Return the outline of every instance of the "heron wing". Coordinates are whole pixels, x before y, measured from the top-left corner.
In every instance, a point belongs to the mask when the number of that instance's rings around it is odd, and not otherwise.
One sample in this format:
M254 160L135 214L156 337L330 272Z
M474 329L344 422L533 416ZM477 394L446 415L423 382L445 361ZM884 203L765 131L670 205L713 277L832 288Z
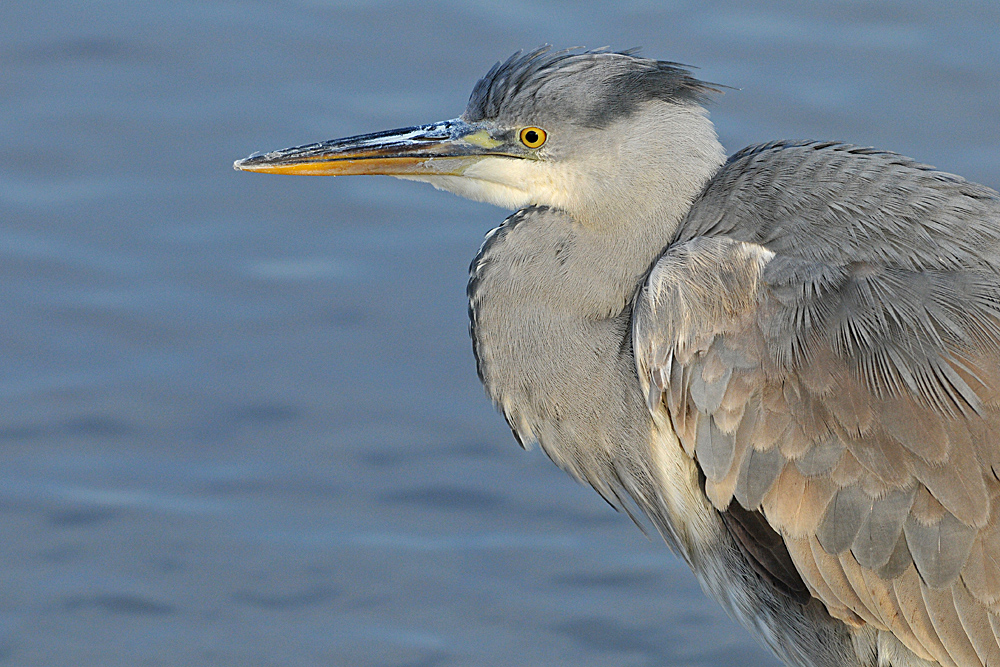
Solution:
M749 559L777 581L795 582L781 566L786 557L807 587L838 618L891 631L916 654L949 665L1000 664L1000 284L995 260L1000 222L995 193L961 200L964 183L906 162L886 191L909 190L907 203L882 206L878 187L865 193L874 201L850 220L826 220L840 229L819 231L824 214L837 218L845 196L834 190L823 193L823 210L804 216L802 204L762 201L774 211L758 221L733 220L716 210L760 210L733 200L733 191L749 197L737 176L714 196L729 196L731 206L699 209L653 269L633 311L634 347L640 377L649 383L651 410L665 410L685 452L696 460L704 475L704 491ZM731 518L735 508L762 515L783 542L787 556ZM961 206L972 208L986 201L988 220L961 225ZM821 232L839 241L837 246L816 245ZM905 218L889 239L884 232Z

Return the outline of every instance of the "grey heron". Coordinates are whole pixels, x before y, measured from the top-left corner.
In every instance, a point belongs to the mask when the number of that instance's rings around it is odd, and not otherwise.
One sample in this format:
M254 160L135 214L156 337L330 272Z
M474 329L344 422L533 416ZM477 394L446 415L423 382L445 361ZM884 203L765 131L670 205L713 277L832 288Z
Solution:
M476 85L461 118L280 150L236 161L235 169L278 174L383 174L422 181L463 196L517 210L487 236L472 265L468 292L473 342L480 378L522 446L537 442L554 462L618 507L642 513L691 567L704 589L788 665L1000 666L1000 198L997 192L889 152L833 142L781 141L748 147L727 158L704 107L714 89L679 65L617 52L541 48L496 64Z

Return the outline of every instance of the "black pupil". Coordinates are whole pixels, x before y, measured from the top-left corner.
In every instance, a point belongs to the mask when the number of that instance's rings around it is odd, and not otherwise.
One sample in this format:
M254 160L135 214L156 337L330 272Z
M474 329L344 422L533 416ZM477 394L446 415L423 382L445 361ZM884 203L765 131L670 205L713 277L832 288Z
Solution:
M530 130L525 133L525 139L527 143L532 144L537 142L539 137L538 133L534 130Z

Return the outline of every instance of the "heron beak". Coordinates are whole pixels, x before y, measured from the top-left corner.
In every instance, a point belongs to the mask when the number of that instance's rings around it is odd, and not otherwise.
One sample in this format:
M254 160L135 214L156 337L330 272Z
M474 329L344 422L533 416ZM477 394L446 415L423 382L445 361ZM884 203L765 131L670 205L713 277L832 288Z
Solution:
M500 151L503 142L493 138L485 128L457 119L432 124L399 129L305 145L252 156L235 162L234 169L238 170L277 174L311 175L386 175L409 177L432 176L459 176L470 166L487 156L524 157Z

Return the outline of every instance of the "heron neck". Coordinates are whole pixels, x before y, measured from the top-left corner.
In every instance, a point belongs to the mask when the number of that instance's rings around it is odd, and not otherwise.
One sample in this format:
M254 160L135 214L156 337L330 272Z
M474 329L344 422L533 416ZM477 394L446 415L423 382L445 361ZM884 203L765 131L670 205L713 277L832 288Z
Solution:
M595 131L586 143L590 147L580 154L567 157L553 166L553 170L561 170L564 187L540 203L567 211L576 222L589 228L608 232L607 236L625 241L651 242L648 232L668 228L672 232L689 209L692 202L708 180L725 161L726 156L706 109L697 105L679 105L662 102L650 102L641 109L606 128Z
M479 372L488 392L524 446L536 440L557 464L595 487L610 502L623 506L622 493L632 498L653 517L657 514L649 441L652 423L637 377L631 345L631 303L641 281L673 236L694 199L725 158L705 113L693 108L680 111L659 126L644 146L640 136L618 143L623 158L588 181L599 184L561 206L531 206L520 210L489 234L471 268L469 288L471 328ZM658 153L672 158L651 168L650 153Z
M631 343L631 299L650 264L669 240L675 225L647 226L625 237L601 233L579 223L565 212L543 207L530 207L515 214L489 235L472 266L469 286L471 329L480 375L490 395L523 445L536 441L559 466L591 484L611 503L626 507L629 495L646 511L653 509L656 501L648 444L652 424L635 372Z

